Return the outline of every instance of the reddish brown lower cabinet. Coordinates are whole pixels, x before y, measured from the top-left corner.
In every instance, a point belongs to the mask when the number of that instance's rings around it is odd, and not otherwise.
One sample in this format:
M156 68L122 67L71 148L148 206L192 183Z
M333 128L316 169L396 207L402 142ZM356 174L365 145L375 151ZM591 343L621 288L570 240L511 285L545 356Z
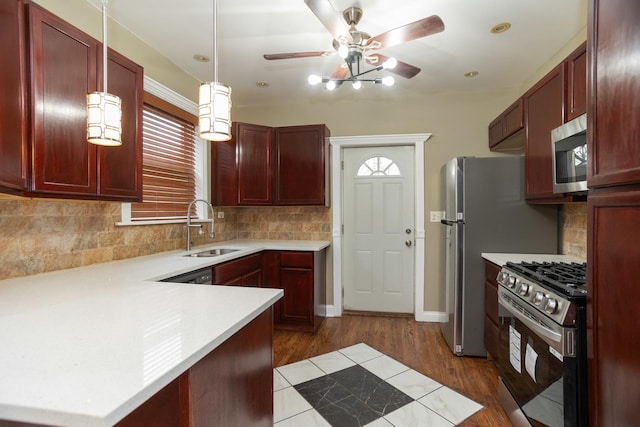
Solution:
M266 251L264 257L265 287L284 289L284 297L275 304L274 323L275 328L308 332L316 332L326 316L325 250L313 252L287 251Z
M588 288L587 311L589 403L591 425L606 427L638 425L640 418L638 407L640 400L640 346L638 342L637 314L640 308L640 287L638 283L640 275L640 244L640 187L605 193L590 190L588 201L588 243L587 280Z
M273 427L273 309L270 307L263 312L185 372L154 395L115 425L121 427L205 427L218 426ZM0 420L0 427L44 427L44 425Z
M255 287L261 287L263 282L262 275L263 253L259 253L234 260L213 266L213 284Z
M484 329L484 341L485 347L488 353L494 361L498 361L498 342L499 336L498 317L498 284L496 280L498 274L501 268L499 266L488 261L485 261L485 306Z

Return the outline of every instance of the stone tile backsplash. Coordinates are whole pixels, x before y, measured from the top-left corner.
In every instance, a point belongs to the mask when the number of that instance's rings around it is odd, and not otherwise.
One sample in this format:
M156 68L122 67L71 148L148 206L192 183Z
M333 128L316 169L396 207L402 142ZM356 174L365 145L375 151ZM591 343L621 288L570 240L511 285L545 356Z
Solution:
M587 259L587 202L584 203L572 203L563 205L561 211L561 233L560 237L562 254L576 256Z
M167 251L184 249L186 245L186 229L184 223L157 225L115 226L120 219L120 202L58 200L50 199L0 198L0 279L23 276L152 254ZM224 218L215 220L216 238L212 240L208 238L208 225L204 223L204 232L201 236L197 232L193 234L194 246L233 239L314 240L331 240L331 209L323 207L226 207L215 210L224 212ZM561 237L562 253L586 258L586 203L573 203L562 206L562 230Z
M184 223L157 225L115 226L120 219L120 202L59 200L55 199L32 199L0 196L0 279L23 276L152 254L166 251L186 249L186 229ZM208 224L204 223L204 234L193 233L194 246L239 238L264 239L293 239L330 240L330 209L311 207L267 207L263 208L222 208L225 214L223 219L215 219L215 240L208 239Z

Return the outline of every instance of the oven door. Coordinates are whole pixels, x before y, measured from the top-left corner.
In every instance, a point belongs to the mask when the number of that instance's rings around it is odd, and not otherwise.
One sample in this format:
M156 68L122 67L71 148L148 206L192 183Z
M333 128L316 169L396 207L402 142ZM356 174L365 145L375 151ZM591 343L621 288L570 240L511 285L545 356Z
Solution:
M513 401L503 403L515 426L575 426L577 421L571 414L573 404L565 399L566 392L572 388L576 376L572 372L575 363L571 362L572 357L563 354L564 347L574 347L566 342L572 338L571 328L565 328L536 313L526 311L523 304L518 303L517 298L503 289L499 289L499 339L498 362L501 380L509 393L501 392L501 400L505 397L510 397Z

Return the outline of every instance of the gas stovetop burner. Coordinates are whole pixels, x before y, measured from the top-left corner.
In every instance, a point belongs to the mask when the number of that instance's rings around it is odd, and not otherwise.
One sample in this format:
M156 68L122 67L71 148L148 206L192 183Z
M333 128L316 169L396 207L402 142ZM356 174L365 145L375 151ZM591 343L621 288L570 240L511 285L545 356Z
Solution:
M530 280L559 292L570 298L586 298L586 263L544 262L545 263L534 262L526 262L516 263L508 262L506 267Z

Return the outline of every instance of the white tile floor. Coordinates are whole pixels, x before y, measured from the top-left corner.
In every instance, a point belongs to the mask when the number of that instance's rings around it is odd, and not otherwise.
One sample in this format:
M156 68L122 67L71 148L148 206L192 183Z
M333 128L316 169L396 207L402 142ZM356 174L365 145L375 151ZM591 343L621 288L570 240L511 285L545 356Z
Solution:
M296 426L313 427L332 427L329 423L301 396L293 386L358 364L414 399L414 401L368 424L368 427L454 426L481 409L481 405L452 390L370 347L362 343L336 351L274 369L274 425L278 427Z

